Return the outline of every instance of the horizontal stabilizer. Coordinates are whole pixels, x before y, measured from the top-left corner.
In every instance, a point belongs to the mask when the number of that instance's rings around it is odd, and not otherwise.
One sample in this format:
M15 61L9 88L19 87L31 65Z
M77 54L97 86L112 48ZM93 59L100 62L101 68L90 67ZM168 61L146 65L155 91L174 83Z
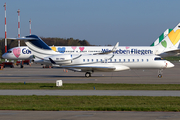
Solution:
M6 39L13 40L39 40L35 38L31 38L21 37L19 38L8 38Z

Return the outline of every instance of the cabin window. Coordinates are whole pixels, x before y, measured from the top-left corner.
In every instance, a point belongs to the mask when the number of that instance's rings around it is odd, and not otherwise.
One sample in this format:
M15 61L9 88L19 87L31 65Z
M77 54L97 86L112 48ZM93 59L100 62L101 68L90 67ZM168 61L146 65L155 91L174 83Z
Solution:
M83 62L85 62L85 59L83 59Z
M96 59L96 62L98 62L98 59Z
M12 53L12 51L8 51L8 53Z
M116 62L116 59L114 59L114 62Z
M139 59L137 59L137 62L139 62Z
M130 62L130 59L128 59L128 62Z
M126 62L125 58L124 61L125 62Z
M89 62L89 59L87 59L87 62Z
M93 58L92 61L93 63Z
M101 58L101 63L103 61Z
M144 61L142 58L142 63Z
M149 60L150 59L147 59L147 63Z
M56 58L56 60L59 60L59 58Z
M121 62L121 59L119 59L119 62Z
M112 59L110 59L110 62L112 62Z
M134 62L134 59L131 60Z

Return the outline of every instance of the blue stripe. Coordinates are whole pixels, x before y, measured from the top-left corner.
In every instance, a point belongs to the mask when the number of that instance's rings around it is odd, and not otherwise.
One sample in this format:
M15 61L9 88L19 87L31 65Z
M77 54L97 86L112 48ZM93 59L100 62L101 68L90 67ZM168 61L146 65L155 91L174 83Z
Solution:
M29 35L31 36L26 36L26 38L37 38L32 40L27 40L34 45L39 48L48 50L52 50L45 42L41 40L42 39L35 35Z

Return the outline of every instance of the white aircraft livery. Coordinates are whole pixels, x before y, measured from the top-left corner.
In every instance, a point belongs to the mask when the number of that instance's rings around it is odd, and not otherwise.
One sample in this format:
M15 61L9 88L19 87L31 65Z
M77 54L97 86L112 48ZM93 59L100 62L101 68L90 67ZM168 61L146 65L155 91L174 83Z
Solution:
M35 35L32 35L20 38L15 38L16 40L20 39L25 41L25 43L32 52L33 55L38 58L44 63L49 63L57 65L59 65L59 67L79 72L85 72L85 76L90 78L92 73L102 71L100 72L119 71L131 69L159 69L159 73L158 77L162 77L161 69L162 71L162 69L174 67L174 65L170 62L166 60L164 60L160 57L155 55L147 55L146 53L150 52L147 50L140 50L140 51L133 49L133 53L127 54L111 54L111 52L115 52L118 47L118 43L115 45L111 51L106 52L98 54L61 54L53 50L37 36ZM140 52L140 54L136 54L136 53Z
M175 56L179 55L180 51L178 48L180 40L180 28L179 30L180 24L179 24L173 29L169 29L164 32L151 46L119 46L117 49L113 54L118 54L125 55L129 54L138 55L151 55L153 54L158 55L162 57ZM65 54L84 54L105 53L111 51L113 47L111 46L51 46L51 49L58 53ZM9 50L8 51L8 52L2 55L3 58L8 59L18 60L31 59L33 58L33 55L31 51L27 46L24 46L20 47L16 47Z

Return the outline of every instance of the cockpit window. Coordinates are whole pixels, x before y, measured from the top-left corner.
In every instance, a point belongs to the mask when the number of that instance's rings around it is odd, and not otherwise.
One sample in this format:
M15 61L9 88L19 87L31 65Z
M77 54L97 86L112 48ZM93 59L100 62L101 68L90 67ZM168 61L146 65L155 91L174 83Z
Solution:
M159 57L157 57L153 60L163 60L163 58Z
M7 53L12 53L12 51L7 51Z

